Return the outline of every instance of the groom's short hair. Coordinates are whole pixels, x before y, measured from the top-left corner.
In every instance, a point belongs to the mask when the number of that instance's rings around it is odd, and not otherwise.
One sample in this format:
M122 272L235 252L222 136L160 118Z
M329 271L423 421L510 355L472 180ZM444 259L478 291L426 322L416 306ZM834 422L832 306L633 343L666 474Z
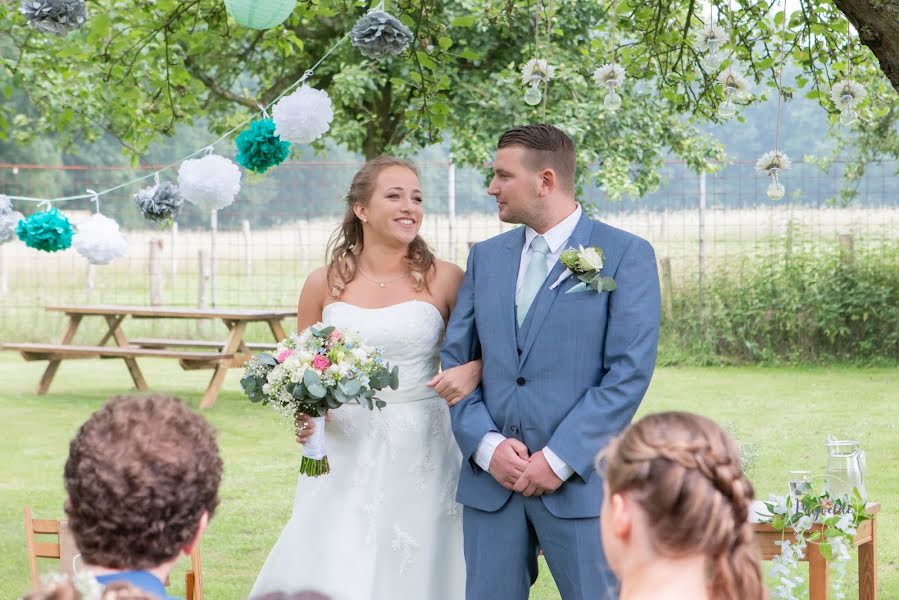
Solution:
M556 174L560 185L563 189L573 194L576 162L574 141L560 129L548 124L529 124L511 129L502 134L497 145L498 149L517 146L527 149L528 167L535 171L547 168L552 168Z
M211 517L219 501L218 495L222 466L214 430L208 422L177 398L161 394L114 396L81 426L71 443L69 456L64 469L64 482L68 496L65 509L76 546L87 564L120 570L144 570L154 568L176 557L196 536L204 511Z

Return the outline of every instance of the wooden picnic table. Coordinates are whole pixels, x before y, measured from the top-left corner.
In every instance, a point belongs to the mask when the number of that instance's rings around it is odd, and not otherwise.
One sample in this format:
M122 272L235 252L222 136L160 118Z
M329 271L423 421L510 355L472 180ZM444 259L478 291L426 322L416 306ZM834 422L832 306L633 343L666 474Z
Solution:
M880 503L868 503L865 508L872 518L861 523L854 538L854 545L858 551L859 600L877 600L877 584L876 569L877 553L876 536L877 530L876 521L880 508ZM809 563L809 600L827 600L829 590L827 561L821 553L817 544L809 542L804 560ZM769 523L753 523L754 538L764 560L769 560L780 554L780 546L775 543L784 539L795 542L795 536L790 527L783 532L777 530ZM822 530L825 526L818 524L813 529Z
M65 330L58 344L28 343L3 343L3 349L20 352L26 361L48 360L48 365L37 387L37 394L46 394L62 360L86 358L121 358L125 363L136 387L140 390L148 390L147 385L136 359L140 357L176 358L185 370L211 368L213 373L200 404L203 409L214 404L228 369L242 366L252 355L251 350L273 348L275 344L249 344L244 341L246 326L253 322L263 322L267 324L276 342L286 337L281 320L296 315L294 310L201 309L106 305L79 306L75 305L46 306L47 311L64 312L68 318ZM223 341L207 340L181 340L161 338L127 338L121 326L128 317L135 319L164 319L221 320L229 330L227 336ZM106 320L107 331L96 345L78 345L72 343L81 321L87 316L101 317ZM188 350L188 348L200 348L206 350ZM111 340L116 345L107 345Z

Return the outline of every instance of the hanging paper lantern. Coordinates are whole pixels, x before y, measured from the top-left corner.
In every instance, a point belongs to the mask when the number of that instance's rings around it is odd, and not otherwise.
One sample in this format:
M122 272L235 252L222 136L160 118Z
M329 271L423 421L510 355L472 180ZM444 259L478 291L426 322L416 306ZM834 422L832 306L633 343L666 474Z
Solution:
M31 26L42 31L63 36L70 32L83 26L86 19L86 9L84 0L23 0L21 11Z
M38 212L19 222L17 226L17 235L28 247L47 252L54 252L68 248L72 245L73 231L69 220L54 207L45 212Z
M211 154L201 158L185 160L179 169L178 182L181 194L186 200L204 209L217 210L232 204L240 188L240 181L241 175L239 167L231 161L219 155Z
M169 222L174 220L179 214L184 202L177 186L169 182L164 182L157 185L146 187L135 194L134 200L138 205L144 217L149 220L159 222Z
M361 17L352 28L351 37L353 45L357 47L363 55L373 58L377 58L401 54L407 48L413 37L412 32L397 18L385 12L378 10L374 10Z
M285 140L299 144L305 144L311 142L320 137L329 129L333 116L331 100L326 92L304 85L291 94L281 99L272 109L272 114L275 127L274 134Z
M105 265L117 258L127 255L128 244L126 239L120 231L119 226L114 220L98 213L93 215L78 225L73 241L73 246L77 252L86 258L91 264L100 265Z
M250 127L239 134L236 139L238 151L236 159L237 163L250 170L259 173L263 173L269 168L277 165L286 160L290 152L290 143L282 140L274 134L275 125L271 118L252 122Z
M7 196L0 194L0 244L5 243L15 238L16 230L18 223L24 218L22 214L12 209L10 200Z
M225 0L225 5L230 15L240 24L246 27L262 30L271 28L281 24L290 16L296 6L296 0Z

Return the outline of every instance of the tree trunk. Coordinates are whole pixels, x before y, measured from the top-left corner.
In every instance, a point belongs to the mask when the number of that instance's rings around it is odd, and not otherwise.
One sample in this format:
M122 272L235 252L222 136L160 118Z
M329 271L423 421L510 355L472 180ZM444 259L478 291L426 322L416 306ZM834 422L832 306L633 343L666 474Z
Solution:
M889 80L894 88L899 92L899 0L834 0L836 7L846 15L858 32L861 43L867 46L879 60L881 70Z

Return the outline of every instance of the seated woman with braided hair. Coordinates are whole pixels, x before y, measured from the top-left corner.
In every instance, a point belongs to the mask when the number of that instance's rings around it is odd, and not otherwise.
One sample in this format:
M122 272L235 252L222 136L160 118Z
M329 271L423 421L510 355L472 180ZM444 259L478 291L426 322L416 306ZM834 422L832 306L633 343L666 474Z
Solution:
M597 468L605 477L601 517L602 541L610 567L621 580L620 600L761 600L766 598L759 559L747 517L754 490L741 469L739 453L734 442L724 430L707 418L683 412L667 412L649 415L633 424L609 444L597 457Z

